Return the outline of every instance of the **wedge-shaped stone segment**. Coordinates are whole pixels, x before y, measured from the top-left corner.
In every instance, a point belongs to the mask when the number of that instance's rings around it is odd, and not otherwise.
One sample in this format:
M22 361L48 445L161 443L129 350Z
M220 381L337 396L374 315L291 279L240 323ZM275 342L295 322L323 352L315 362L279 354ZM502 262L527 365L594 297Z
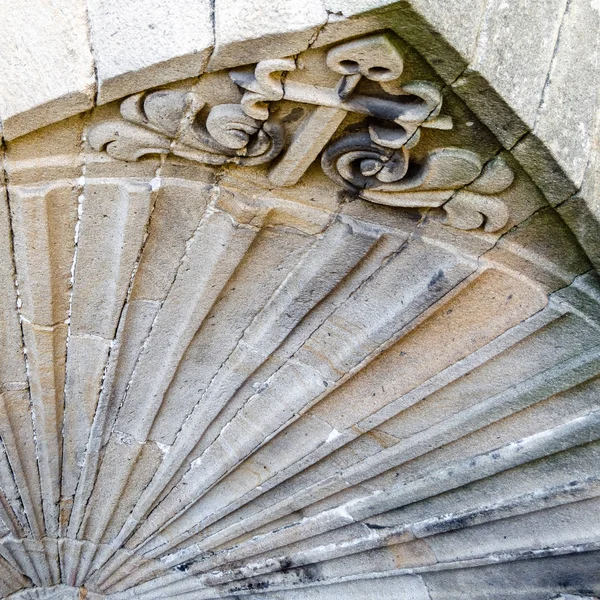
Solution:
M309 471L298 479L298 484L282 494L281 506L271 513L257 514L258 519L277 518L293 507L303 506L307 502L312 502L322 494L328 495L348 485L347 481L360 481L397 464L404 451L409 448L413 451L419 452L418 436L410 438L413 418L409 418L411 411L407 409L416 404L417 409L414 419L415 424L432 418L425 412L419 411L419 404L436 389L441 389L441 393L434 394L429 402L433 406L439 406L440 417L447 414L445 403L458 396L467 398L476 397L479 392L485 400L486 393L489 399L478 406L456 415L456 423L446 422L440 418L439 425L422 434L426 449L436 444L443 445L457 436L482 426L481 418L496 420L507 414L505 410L512 412L520 409L513 404L517 398L519 402L538 402L544 399L549 391L554 394L558 389L553 381L549 371L543 371L546 367L544 363L558 365L558 378L565 382L560 384L572 388L580 379L573 379L575 363L565 366L561 363L564 359L592 346L598 342L598 335L593 330L586 333L587 326L582 328L583 324L573 317L567 320L561 316L562 312L555 309L550 309L497 338L498 339L452 367L442 372L424 385L418 387L412 392L400 397L396 402L392 402L379 412L382 416L374 415L360 423L360 430L365 430L393 416L394 404L399 412L398 418L380 426L381 436L387 431L394 435L394 444L397 439L408 436L407 444L400 444L383 452L381 446L376 446L370 451L373 455L372 459L361 466L361 453L365 459L369 456L349 448L350 470L340 476L329 476L326 462L310 477ZM219 517L219 513L213 514L217 507L210 502L206 503L202 500L179 523L175 523L164 533L175 543L180 543L186 537L170 538L175 531L186 532L186 523L192 532L197 530L196 523L208 525ZM530 384L513 387L509 384L504 393L502 389L507 385L499 375L503 372L507 363L513 360L524 365L521 374L514 373L516 383L529 368L531 363L515 357L515 352L519 355L526 356L531 355L531 359L541 371L539 377ZM344 418L344 407L348 397L344 395L344 385L332 394L332 400L338 395L340 401L338 412L333 404L334 411L319 411L320 406L327 407L327 399L316 406L312 413L321 414L340 428L335 421L336 411ZM562 349L562 354L548 346L548 339L552 339L557 334L557 339L561 339L565 336L571 339L579 339L579 346ZM265 446L257 455L256 466L249 469L271 464L269 457L269 447ZM590 376L597 361L593 353L587 358L583 358L583 365L588 364L592 371L583 371L584 379ZM472 370L476 376L480 372L484 378L483 383L488 379L493 388L481 392L476 391L483 386L481 376L463 377ZM225 538L218 534L206 540L209 546L222 544ZM339 438L334 438L328 443L335 442L331 450L349 440L338 432ZM400 427L408 419L409 427L403 431L395 431L391 425L396 421ZM403 343L399 343L399 359L404 353L410 355L411 351ZM236 523L231 529L230 536L235 531L245 531L249 524L244 524L242 528ZM365 383L374 377L366 368L364 375ZM387 455L396 457L391 461L377 464ZM459 391L463 382L473 387ZM409 460L416 455L403 455L402 461ZM546 329L554 321L558 330ZM388 366L385 372L394 371L399 368ZM215 488L214 499L219 495L219 489ZM455 308L451 305L443 311L451 310L454 312ZM489 410L490 406L498 406L495 412ZM349 395L353 396L356 392L350 387ZM280 452L276 444L273 449L276 453ZM343 455L338 455L338 466ZM362 373L354 378L360 381ZM262 452L264 457L262 461L258 458ZM440 437L432 441L431 435ZM255 528L262 521L258 521L254 523ZM313 460L321 458L322 454L316 456ZM298 490L298 495L294 497L294 490ZM284 513L277 512L281 507ZM495 396L494 391L502 393ZM351 379L347 386L353 384ZM556 297L560 303L562 298ZM171 546L169 543L163 550ZM484 363L491 361L489 366ZM574 357L576 363L580 360ZM456 425L462 422L462 427ZM198 548L204 547L202 543ZM226 527L223 533L227 533ZM515 349L510 348L515 345Z
M121 450L132 457L117 464L116 472L100 472L99 478L109 477L112 494L120 495L141 449L140 444L144 442L179 362L188 345L235 268L244 255L257 233L258 229L239 226L224 212L213 212L202 221L188 245L186 254L182 258L175 281L155 321L147 343L135 368L127 395L115 426L117 431L109 443L109 448L122 438ZM94 529L87 534L92 538L99 540L114 508L104 497L92 498L87 510L93 507L95 502L101 502L103 516L97 513L92 524ZM185 317L180 311L185 306Z
M412 281L406 281L401 291L395 284L398 269L403 269L420 255L418 243L411 250L401 254L345 306L334 314L279 372L275 374L264 391L253 396L216 441L194 464L182 480L182 487L173 489L174 498L183 493L178 505L188 506L237 463L287 423L294 415L303 410L346 373L357 366L381 345L438 297L446 286L451 286L470 273L469 267L459 266L448 256L438 255L440 269L432 273L426 271ZM164 524L167 520L175 516L166 507L171 503L164 501L141 526L138 540L142 541L144 533ZM259 429L247 427L249 423L257 423L255 414L269 412L269 417ZM336 338L345 339L345 349L337 355L332 353L333 348L342 349ZM204 479L199 482L195 474L199 470L204 472ZM280 389L288 390L283 404ZM382 304L373 300L377 293ZM448 270L444 273L441 269L441 264ZM277 402L273 401L275 396L281 399Z
M281 343L293 328L311 308L330 292L335 285L353 268L368 251L377 238L377 230L362 230L351 223L340 221L331 226L323 236L312 247L275 292L273 296L245 330L237 345L212 379L201 398L179 433L173 447L165 458L150 487L145 490L140 502L139 512L146 512L170 478L173 470L178 468L192 450L207 427L243 383L268 357Z
M118 1L92 0L89 4L89 14L91 41L98 77L98 102L102 104L135 92L179 80L198 76L205 70L213 45L213 31L210 2L206 0L178 0L167 4L158 0L147 2L142 7L134 1Z
M62 430L63 426L65 367L67 332L67 324L59 324L51 328L23 322L24 339L28 350L28 358L31 404L31 417L34 423L39 475L44 512L45 530L51 536L58 536L61 459L63 444Z
M86 4L80 0L61 0L51 3L35 0L18 8L7 3L3 5L5 43L0 50L1 76L3 83L0 95L0 116L3 126L3 134L6 139L12 139L86 110L93 106L95 91L94 66L89 46Z
M17 291L15 287L15 280L14 261L11 241L12 237L8 201L5 187L0 187L0 346L4 349L0 358L0 387L26 387L25 359L23 355L22 340L17 309Z
M72 499L75 494L78 480L84 461L94 417L96 412L106 366L111 346L110 342L95 336L71 334L69 338L66 369L64 419L63 429L65 441L62 454L62 483L61 487L62 507L61 525L63 529L70 517Z
M533 132L550 150L577 189L582 185L588 161L593 160L594 146L597 141L596 124L600 101L596 85L590 83L600 81L600 37L597 33L600 26L600 9L580 0L569 3L562 22L552 63Z
M260 473L261 489L268 489L326 456L370 428L403 410L407 405L402 400L403 394L438 370L453 363L472 351L472 344L491 340L512 324L504 320L508 315L499 311L495 313L489 304L489 296L495 289L495 299L503 305L510 294L523 312L510 313L513 326L546 303L544 296L494 271L488 271L474 281L462 294L432 315L430 319L414 332L401 340L348 382L319 403L301 419L285 430L285 435L279 436L245 462L246 468L234 471L223 483L212 490L193 507L172 529L194 531L216 518L226 506L228 511L256 496L256 473ZM425 353L429 339L444 340L435 354ZM387 382L384 388L373 391L371 382L385 373ZM371 398L368 402L353 405L350 400L354 397ZM455 336L455 323L461 323L461 337ZM490 313L479 309L481 303L487 304ZM393 378L390 373L403 374ZM412 394L416 401L419 396Z
M554 0L548 3L530 3L514 6L510 9L509 5L501 3L489 3L483 20L476 53L470 68L485 77L529 127L533 126L553 57L563 16L567 6L566 0Z

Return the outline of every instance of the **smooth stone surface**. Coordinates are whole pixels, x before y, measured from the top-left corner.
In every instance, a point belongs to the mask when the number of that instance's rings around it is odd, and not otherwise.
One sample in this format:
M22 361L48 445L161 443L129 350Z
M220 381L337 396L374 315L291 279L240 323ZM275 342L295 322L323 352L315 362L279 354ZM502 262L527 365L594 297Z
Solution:
M61 0L51 3L40 0L32 0L18 6L7 0L0 7L3 17L3 43L0 48L0 115L5 139L12 139L91 108L94 102L95 89L94 66L89 44L86 5L82 0Z
M88 6L92 49L96 66L98 81L98 103L102 104L141 90L200 75L206 67L213 45L213 29L210 0L174 0L170 2L154 0L140 4L134 0L91 0Z
M280 0L274 4L264 0L215 0L215 48L209 62L209 70L214 71L242 64L253 63L265 58L294 55L308 48L311 40L318 30L327 20L327 13L320 0L306 0L300 3L293 0Z

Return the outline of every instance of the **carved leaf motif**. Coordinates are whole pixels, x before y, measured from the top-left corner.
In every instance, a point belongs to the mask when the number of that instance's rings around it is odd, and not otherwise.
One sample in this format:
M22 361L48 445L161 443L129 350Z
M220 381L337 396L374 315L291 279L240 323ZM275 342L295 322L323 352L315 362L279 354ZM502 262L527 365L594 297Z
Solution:
M120 121L108 121L92 128L88 136L88 142L95 150L104 151L114 158L126 161L135 161L147 154L167 154L170 150L171 142L169 138L154 132L132 124Z
M505 204L497 197L478 194L467 191L460 191L451 199L443 207L447 215L447 223L454 227L467 230L479 228L483 225L485 232L494 232L505 226L508 221L509 213Z
M333 180L353 190L364 189L387 193L414 190L438 190L457 189L472 182L480 173L482 166L479 157L473 152L455 148L448 148L432 151L423 164L409 163L407 152L385 148L374 142L367 133L363 132L342 137L327 148L322 157L322 166L325 173ZM402 206L402 196L393 196L371 201L394 206Z
M90 143L95 150L106 150L109 155L121 160L134 161L146 154L171 153L192 160L209 164L220 165L229 162L252 165L270 161L281 152L285 141L285 133L281 125L273 121L262 122L247 115L241 106L233 104L218 105L212 108L205 124L200 121L199 114L205 104L195 93L166 90L147 94L143 93L132 96L121 102L121 113L128 122L114 121L106 122L92 128L89 135Z

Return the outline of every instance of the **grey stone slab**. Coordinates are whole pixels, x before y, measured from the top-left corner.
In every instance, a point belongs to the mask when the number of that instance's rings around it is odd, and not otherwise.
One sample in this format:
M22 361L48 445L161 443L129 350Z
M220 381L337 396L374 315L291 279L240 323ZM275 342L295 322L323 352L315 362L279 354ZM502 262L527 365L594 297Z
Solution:
M555 158L541 140L535 134L530 133L522 137L512 150L513 155L527 173L540 189L549 203L554 206L564 201L576 192L577 188L557 162Z
M545 87L540 108L535 121L534 133L548 148L574 185L579 188L582 184L591 153L598 152L595 137L596 123L600 106L600 9L588 0L571 0L568 4L560 29L556 48Z

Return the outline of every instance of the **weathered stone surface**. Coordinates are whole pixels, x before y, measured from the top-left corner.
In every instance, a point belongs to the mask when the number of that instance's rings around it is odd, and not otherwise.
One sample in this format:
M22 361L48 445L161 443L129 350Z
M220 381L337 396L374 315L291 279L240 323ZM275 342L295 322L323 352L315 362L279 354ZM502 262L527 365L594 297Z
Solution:
M578 189L582 185L584 174L592 153L597 115L600 108L600 96L597 86L589 83L600 80L600 9L589 2L580 0L569 3L562 22L556 47L539 111L536 117L534 132L547 146Z
M476 71L487 80L510 105L527 126L533 127L551 64L562 20L567 4L566 0L539 1L511 3L494 0L488 4L479 36L477 52L470 69Z
M277 57L292 55L307 49L311 40L320 27L327 21L327 13L320 0L307 0L301 3L290 0L281 0L273 5L262 0L215 0L214 10L215 26L215 48L209 63L209 69L213 71L241 64L253 63L264 58Z

